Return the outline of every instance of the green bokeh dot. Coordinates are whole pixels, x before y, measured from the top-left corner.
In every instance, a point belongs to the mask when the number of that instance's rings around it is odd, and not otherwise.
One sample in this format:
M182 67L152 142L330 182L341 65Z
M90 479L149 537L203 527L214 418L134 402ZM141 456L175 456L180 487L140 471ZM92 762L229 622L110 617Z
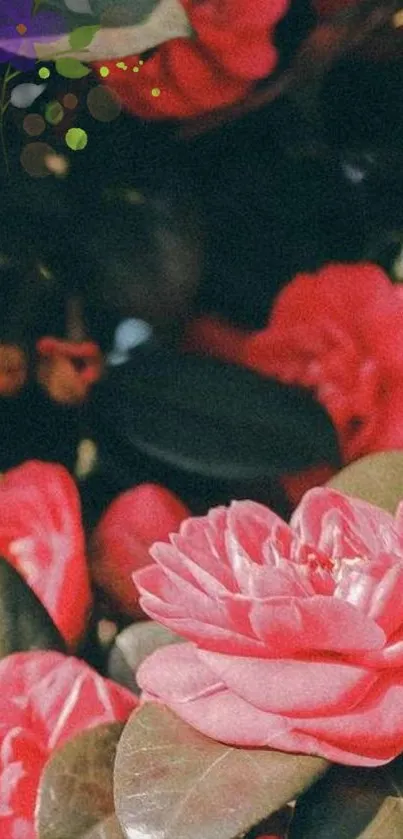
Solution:
M86 147L88 140L88 136L86 130L79 128L75 127L69 129L66 133L65 137L65 141L68 147L73 151L82 150Z
M49 78L51 74L49 69L46 67L41 67L38 72L39 77L42 79L47 79Z
M64 110L61 104L57 100L50 102L46 105L45 114L46 121L52 125L57 125L63 120L64 114Z

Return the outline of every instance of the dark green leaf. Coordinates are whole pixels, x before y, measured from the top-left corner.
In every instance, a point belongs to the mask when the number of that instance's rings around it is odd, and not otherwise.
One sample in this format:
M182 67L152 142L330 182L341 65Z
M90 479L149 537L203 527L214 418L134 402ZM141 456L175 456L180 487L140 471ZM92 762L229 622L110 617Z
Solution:
M65 652L65 645L63 640L49 615L30 587L25 582L16 570L4 559L0 557L0 659L15 652L25 651L37 649L53 649Z
M118 747L115 768L115 799L116 813L126 836L130 839L136 836L151 839L233 839L264 819L298 796L313 783L327 768L327 762L316 757L298 756L260 749L240 749L223 745L200 734L163 706L149 703L132 715L125 728Z
M90 831L90 836L108 839L119 837L119 827L114 819L113 784L113 770L117 745L124 726L119 723L98 726L77 736L55 751L46 765L40 781L37 804L37 829L39 839L83 839Z
M364 769L335 767L298 802L288 839L403 839L403 758L399 759L379 769Z
M106 445L113 446L115 452L123 451L126 460L131 451L133 460L140 455L185 473L217 480L264 480L326 461L337 462L338 454L335 431L327 415L307 391L284 385L243 368L208 358L177 354L165 348L144 347L136 349L129 364L111 369L108 379L99 388L96 408L100 423L106 423L105 427L98 425Z
M353 497L357 497L382 508L394 514L398 504L403 498L403 451L388 451L369 455L351 464L342 470L329 481L328 485Z
M71 79L78 79L88 75L91 71L90 68L81 63L80 61L74 58L59 58L55 63L56 71L63 77Z
M184 640L167 629L154 621L140 621L124 629L116 638L109 657L108 666L108 677L138 694L142 693L136 682L135 674L142 661L159 647L174 643L182 642Z

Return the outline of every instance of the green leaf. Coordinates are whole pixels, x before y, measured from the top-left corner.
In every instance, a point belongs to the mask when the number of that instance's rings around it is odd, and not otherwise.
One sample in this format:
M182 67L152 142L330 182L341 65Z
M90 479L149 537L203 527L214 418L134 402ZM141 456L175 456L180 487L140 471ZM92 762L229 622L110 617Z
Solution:
M108 666L108 677L138 694L142 693L136 682L136 672L143 660L160 647L175 643L180 643L184 640L156 622L147 620L137 622L131 625L118 634L109 655Z
M126 837L146 837L150 839L232 839L244 833L298 796L318 779L326 770L328 765L325 760L314 757L293 755L262 749L242 749L223 745L200 734L163 706L147 702L128 721L118 746L115 765L115 801L116 813Z
M40 601L15 569L4 559L0 557L0 659L16 652L46 649L65 651L65 645L63 640L49 615Z
M95 35L100 29L100 25L89 25L85 26L82 26L75 29L69 34L69 41L73 50L80 50L86 48L92 41Z
M55 65L56 71L63 77L71 79L78 79L87 76L92 70L77 59L71 58L61 58L56 60Z
M340 767L333 767L326 777L313 787L297 804L288 839L403 839L403 759L399 758L392 763L378 769L364 769Z
M55 751L47 763L42 775L38 792L36 824L39 839L83 839L89 835L95 839L118 839L123 836L114 814L113 787L113 770L117 745L124 726L119 723L101 725L78 735Z
M124 836L122 832L116 816L113 815L99 823L83 836L83 839L124 839Z
M327 486L331 487L345 493L350 496L362 499L394 514L398 504L403 498L403 451L388 451L369 455L351 464L342 470L328 482Z

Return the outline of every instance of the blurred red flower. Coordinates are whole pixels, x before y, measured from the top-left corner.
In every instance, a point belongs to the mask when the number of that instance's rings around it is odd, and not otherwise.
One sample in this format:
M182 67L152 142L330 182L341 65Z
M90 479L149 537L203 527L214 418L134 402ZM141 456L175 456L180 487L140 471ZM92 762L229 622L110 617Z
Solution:
M109 71L106 82L117 94L129 110L146 119L175 118L187 118L242 100L257 81L269 75L276 66L277 52L272 42L273 30L287 10L288 0L201 0L182 0L193 30L192 38L168 41L159 46L151 57L138 66L138 57L126 57L126 71L114 62L101 62ZM138 67L138 73L133 73L133 67Z
M168 540L169 534L177 530L183 520L190 516L190 512L175 495L163 487L153 484L143 484L118 496L107 509L94 532L91 541L91 568L93 578L96 584L106 596L112 606L125 614L136 617L142 614L138 603L139 595L132 582L132 573L153 562L148 550L155 541Z
M300 274L279 294L266 328L252 336L244 345L244 364L284 382L310 388L328 412L338 431L344 460L348 462L371 452L403 447L403 296L377 265L363 264L330 264L314 274Z

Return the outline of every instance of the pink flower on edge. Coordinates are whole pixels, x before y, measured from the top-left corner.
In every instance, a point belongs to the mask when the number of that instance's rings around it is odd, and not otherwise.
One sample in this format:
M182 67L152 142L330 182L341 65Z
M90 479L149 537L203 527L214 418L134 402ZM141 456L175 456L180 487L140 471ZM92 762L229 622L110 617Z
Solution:
M311 388L330 415L338 431L344 459L348 462L371 452L403 447L403 295L378 266L370 264L333 264L323 268L316 274L300 274L279 294L266 328L244 343L242 362L258 371L287 383Z
M186 520L168 544L155 544L151 551L156 563L134 575L144 612L190 641L157 651L140 666L137 676L144 698L163 702L194 727L216 740L241 746L268 747L293 752L318 754L336 762L373 767L390 761L403 750L403 538L391 516L377 508L328 489L315 489L306 494L289 526L268 509L251 501L235 502L228 508L212 509L206 517Z
M127 690L101 676L83 661L53 652L35 652L12 654L0 662L0 834L3 839L36 839L37 835L34 825L34 814L40 777L47 761L54 750L79 733L102 724L118 721L124 722L137 705L137 698Z
M0 555L6 558L24 578L44 605L69 646L75 648L85 631L92 601L81 516L80 500L75 483L65 468L59 465L37 461L29 461L6 473L0 482Z

